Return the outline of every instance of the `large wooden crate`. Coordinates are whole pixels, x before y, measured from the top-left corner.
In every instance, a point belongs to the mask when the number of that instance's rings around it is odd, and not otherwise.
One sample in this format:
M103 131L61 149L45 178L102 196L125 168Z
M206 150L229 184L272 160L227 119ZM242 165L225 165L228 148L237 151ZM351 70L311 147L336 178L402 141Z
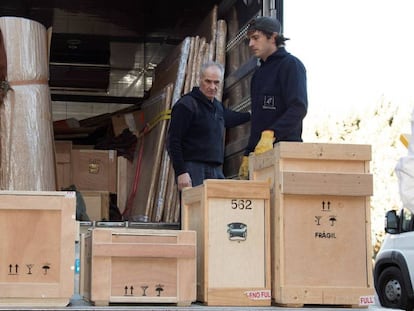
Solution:
M76 223L75 219L76 199L74 192L26 192L0 191L0 263L0 306L67 306L74 291L74 275Z
M249 159L249 169L251 178L255 180L271 180L272 258L272 297L277 304L297 305L312 304L347 305L360 305L360 299L374 294L372 274L372 251L370 227L370 197L373 192L373 179L370 173L371 147L367 145L279 142L272 150L260 155L251 155Z
M271 304L270 261L270 220L269 215L270 205L269 198L270 194L268 182L260 181L220 180L205 180L203 185L186 189L182 192L182 229L197 231L197 300L208 305L235 306L267 306Z
M100 150L78 149L72 149L72 181L78 190L105 191L116 193L117 189L117 152L114 150Z
M83 240L85 247L81 256L87 263L83 264L85 274L82 278L86 283L82 285L82 295L96 305L107 305L111 303L174 303L181 306L187 306L196 300L196 231L138 229L120 228L93 228Z

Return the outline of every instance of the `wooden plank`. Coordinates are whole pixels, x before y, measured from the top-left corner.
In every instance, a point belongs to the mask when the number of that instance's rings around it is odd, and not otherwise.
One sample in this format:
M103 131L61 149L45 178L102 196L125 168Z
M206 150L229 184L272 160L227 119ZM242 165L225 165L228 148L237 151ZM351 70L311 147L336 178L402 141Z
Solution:
M195 252L194 245L183 245L160 243L156 244L142 243L95 243L93 246L93 256L129 257L139 257L178 258L195 257Z
M66 307L69 303L69 299L49 298L4 298L0 297L0 307L3 308L8 307L13 309L18 308L47 308Z
M226 68L226 55L227 33L227 24L225 20L218 20L217 25L217 35L215 47L216 48L215 57L215 61L219 63L224 67L222 68ZM222 100L224 85L224 81L223 81L216 97L217 99L221 101Z
M162 157L162 153L164 149L165 138L168 122L165 118L156 123L152 130L143 136L140 141L143 149L141 169L138 188L133 203L133 207L129 219L149 222L152 214L152 210L156 196L157 185L159 176L159 169ZM157 95L152 97L143 104L142 108L147 122L151 123L168 110L171 104L171 98L173 90L173 84L169 84L164 90ZM136 167L138 159L135 159L134 167Z
M55 152L56 170L56 179L57 185L56 189L58 190L69 187L72 183L71 167L72 163L71 157L72 143L71 141L54 141Z
M281 176L280 193L287 194L320 195L369 196L373 195L373 178L372 174L367 174L363 173L359 174L343 173L328 173L306 172L299 172L283 171Z
M213 197L228 198L248 198L255 199L260 198L269 199L269 193L270 184L266 181L260 181L260 182L248 180L220 180L206 179L204 183L206 195L211 198Z
M290 142L280 142L275 145L273 150L278 157L283 158L317 159L324 160L329 160L366 161L371 161L371 145L353 144L343 144L321 143L312 143Z
M183 93L185 94L189 92L191 89L191 79L192 69L192 65L194 61L195 54L196 48L195 43L196 45L196 39L195 37L191 37L190 42L190 50L188 59L188 63L186 71L186 75L185 80Z
M126 158L122 157L118 157L117 162L117 206L121 214L123 213L126 207L128 195L132 182L128 182L128 177L130 174L130 169L132 169L132 164Z
M211 42L211 41L215 40L215 35L217 24L218 7L219 6L215 5L214 6L207 16L202 20L194 34L205 38L207 42Z
M200 51L203 47L206 41L204 37L202 37L196 36L195 43L195 53L193 62L192 67L191 76L190 91L194 86L198 86L198 80L200 64Z
M154 200L153 212L151 218L151 220L158 222L161 220L164 208L164 202L165 200L167 187L169 170L170 170L170 160L165 146L162 152L160 170L158 181L157 190L157 196ZM176 79L174 84L174 88L171 101L171 107L175 104L182 95L183 90L188 59L190 51L190 39L188 36L181 45L181 49L180 54L176 56L179 60L179 65L176 72Z

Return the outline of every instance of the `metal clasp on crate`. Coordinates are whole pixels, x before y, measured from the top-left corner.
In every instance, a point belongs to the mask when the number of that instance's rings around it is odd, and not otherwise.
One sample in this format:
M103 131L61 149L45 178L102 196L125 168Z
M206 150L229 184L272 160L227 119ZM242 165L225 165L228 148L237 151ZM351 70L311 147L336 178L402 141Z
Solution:
M247 239L247 225L243 223L237 222L232 222L234 223L230 223L226 226L228 227L227 232L229 235L229 240L236 241L243 241Z

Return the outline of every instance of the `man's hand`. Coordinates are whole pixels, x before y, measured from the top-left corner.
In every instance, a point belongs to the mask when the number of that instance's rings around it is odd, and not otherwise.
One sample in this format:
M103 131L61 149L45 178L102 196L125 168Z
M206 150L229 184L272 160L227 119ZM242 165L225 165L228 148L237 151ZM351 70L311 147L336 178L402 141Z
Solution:
M239 169L239 179L242 180L247 180L249 177L249 163L248 156L243 156L241 165Z
M189 173L183 173L177 177L177 182L178 190L181 191L186 187L192 187L192 181L190 176Z
M255 148L254 153L257 155L265 152L269 150L273 149L273 143L275 139L274 135L274 131L270 130L269 130L262 131L261 136L261 137Z

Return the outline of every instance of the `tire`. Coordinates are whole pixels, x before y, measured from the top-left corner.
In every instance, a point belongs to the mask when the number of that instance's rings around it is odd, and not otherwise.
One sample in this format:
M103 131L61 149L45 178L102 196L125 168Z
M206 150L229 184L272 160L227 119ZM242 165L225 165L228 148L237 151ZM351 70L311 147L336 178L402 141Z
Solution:
M379 291L378 295L380 302L383 307L392 308L402 309L408 311L412 311L414 307L414 302L408 299L407 286L404 281L402 274L399 268L395 267L389 267L384 269L380 275L378 281L378 285Z

